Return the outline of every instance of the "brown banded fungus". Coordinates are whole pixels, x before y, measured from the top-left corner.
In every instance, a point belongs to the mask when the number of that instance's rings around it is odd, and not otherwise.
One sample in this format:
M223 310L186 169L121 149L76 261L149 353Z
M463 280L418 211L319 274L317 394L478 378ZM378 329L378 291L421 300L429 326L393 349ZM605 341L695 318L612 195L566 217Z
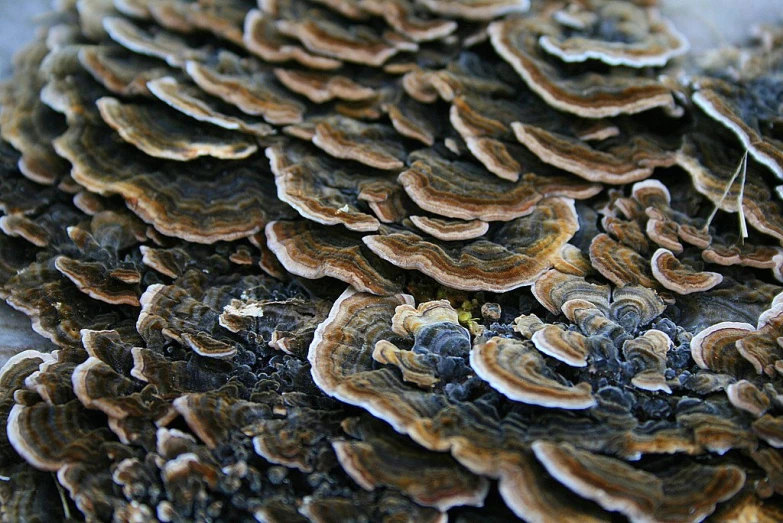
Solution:
M0 374L0 520L333 522L337 521L428 522L463 521L676 522L781 520L783 421L783 223L780 217L780 83L783 43L781 29L760 29L755 46L714 52L698 61L679 60L689 45L650 0L391 0L84 0L57 2L38 39L15 59L13 79L0 90L0 296L48 340L10 357Z

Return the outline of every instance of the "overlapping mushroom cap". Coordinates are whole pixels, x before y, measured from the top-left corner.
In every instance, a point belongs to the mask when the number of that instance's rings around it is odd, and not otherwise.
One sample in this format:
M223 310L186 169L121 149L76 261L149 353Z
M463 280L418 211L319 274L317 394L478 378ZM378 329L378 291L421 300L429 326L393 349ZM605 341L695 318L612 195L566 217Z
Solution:
M0 512L6 520L56 519L80 513L86 520L388 521L674 521L779 519L783 433L783 324L779 281L783 281L783 224L773 184L781 155L776 98L783 38L769 30L727 76L714 65L734 60L729 54L689 77L667 68L687 51L687 41L648 1L376 0L87 0L59 3L40 39L17 57L15 76L0 96L0 296L30 317L35 330L57 346L57 351L29 350L12 357L0 371Z

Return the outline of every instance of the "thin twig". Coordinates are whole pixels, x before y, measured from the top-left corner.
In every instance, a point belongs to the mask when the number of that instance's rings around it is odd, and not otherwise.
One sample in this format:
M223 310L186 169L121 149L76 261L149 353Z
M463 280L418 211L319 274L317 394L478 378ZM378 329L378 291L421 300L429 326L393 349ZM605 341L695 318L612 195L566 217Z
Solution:
M56 476L53 472L52 474L53 478L60 497L64 512L65 519L68 520L72 519L69 505L63 489Z
M748 150L746 149L737 168L728 183L725 190L720 199L715 206L707 220L703 230L708 231L710 225L719 210L721 205L727 197L737 177L742 174L741 186L739 196L740 229L741 229L742 238L747 238L747 230L742 202L744 195L744 187L746 176Z
M740 241L744 245L744 239L748 237L748 233L743 204L744 196L744 189L746 181L746 175L748 159L748 151L747 148L741 162L742 169L740 185L740 189L737 201L738 207L739 220L741 237Z

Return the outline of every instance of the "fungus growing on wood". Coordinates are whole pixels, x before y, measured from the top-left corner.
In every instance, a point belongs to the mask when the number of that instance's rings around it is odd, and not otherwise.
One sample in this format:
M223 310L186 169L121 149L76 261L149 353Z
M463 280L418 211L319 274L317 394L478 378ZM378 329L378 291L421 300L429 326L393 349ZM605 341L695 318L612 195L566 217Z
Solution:
M544 520L574 522L779 518L782 374L783 229L774 178L780 154L779 110L780 31L762 30L757 46L716 53L705 63L681 62L688 76L668 66L688 48L684 38L657 12L655 0L587 0L554 4L516 0L276 0L88 0L58 3L39 39L16 59L14 78L0 93L0 295L50 341L9 359L0 377L0 506L9 519L344 521Z

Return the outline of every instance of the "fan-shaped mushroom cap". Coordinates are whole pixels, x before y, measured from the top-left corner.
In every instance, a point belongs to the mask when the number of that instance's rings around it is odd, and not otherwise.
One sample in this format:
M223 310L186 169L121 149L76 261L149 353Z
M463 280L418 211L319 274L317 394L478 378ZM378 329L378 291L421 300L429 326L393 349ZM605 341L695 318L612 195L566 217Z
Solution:
M783 448L783 417L779 416L771 416L770 414L766 414L754 421L752 426L755 433L770 445L777 448Z
M404 492L419 504L445 511L455 506L482 506L489 489L489 482L470 473L462 467L450 455L429 452L393 433L388 433L388 426L375 420L370 421L365 418L347 418L342 424L345 431L358 440L339 440L332 443L339 462L348 475L366 490L373 490L379 486L394 487Z
M290 90L306 97L313 103L321 104L335 99L349 101L363 101L377 96L377 91L370 87L364 86L345 76L327 73L289 69L275 68L274 73L278 80Z
M83 67L98 81L111 92L123 96L149 96L150 92L147 87L147 82L172 74L173 70L161 64L158 60L138 55L118 46L86 46L79 49L79 60Z
M379 340L376 344L373 353L373 359L381 364L385 364L392 365L398 368L402 374L402 378L405 382L415 384L425 390L430 388L441 380L437 375L437 370L433 364L431 359L424 355L412 351L402 350L392 343L385 340Z
M449 304L448 300L438 300L422 303L420 303L418 307L408 304L399 305L395 310L395 314L392 318L392 330L400 336L417 335L422 328L439 323L444 323L459 324L458 314L454 308Z
M403 294L381 297L358 293L350 286L337 300L325 322L321 323L317 329L309 352L308 359L312 366L312 374L316 385L329 395L353 404L363 404L360 390L353 390L355 386L351 377L355 372L354 368L360 369L371 361L376 339L393 338L394 334L391 330L391 320L396 306L406 304L413 305L413 297ZM374 335L370 338L365 334L370 328ZM374 401L368 396L367 401ZM376 409L370 408L371 413Z
M769 408L771 404L770 398L749 381L745 380L741 380L726 387L726 392L730 402L734 406L738 409L748 412L757 417L761 417Z
M517 183L512 185L490 176L483 170L465 162L447 160L433 151L423 150L411 154L409 160L411 167L399 175L399 180L408 194L421 208L442 216L466 220L505 221L530 214L541 199L548 196L563 196L571 198L589 198L600 190L597 186L569 178L561 177L538 176L533 174L526 175Z
M515 69L531 90L543 98L552 107L587 118L600 118L641 112L657 107L661 107L673 113L678 113L672 94L667 88L651 79L585 73L579 76L567 77L544 60L538 47L538 40L541 35L551 34L555 30L549 22L540 18L510 18L490 24L488 30L494 50Z
M449 63L445 69L435 70L424 70L417 68L405 74L402 80L402 85L408 95L419 102L426 103L433 103L439 96L442 100L450 102L460 95L474 93L481 93L485 96L507 97L513 95L515 91L509 84L501 80L499 71L494 64L489 66L476 55L466 53L460 56L459 61Z
M181 113L164 108L159 105L133 104L125 104L114 98L105 97L97 100L97 105L105 122L116 131L125 141L134 145L147 154L154 157L182 161L187 161L202 156L211 156L222 159L242 159L256 152L258 148L256 144L244 136L211 126L197 125L190 119Z
M622 351L627 361L635 363L640 370L631 380L632 384L640 389L654 392L659 390L671 394L672 390L666 382L665 375L667 354L671 341L666 334L658 330L650 329L641 336L623 343Z
M324 18L286 19L276 21L276 28L280 33L300 41L306 49L318 55L334 58L338 60L377 67L381 66L390 58L399 52L398 48L376 34L368 27L354 25L344 28L333 19Z
M607 285L600 285L587 282L584 278L563 273L557 270L550 270L535 281L531 290L538 301L548 310L554 314L559 314L564 303L569 300L578 298L590 302L596 307L605 311L609 311L609 304L611 288Z
M165 31L146 31L138 25L125 18L117 17L108 17L103 19L103 27L112 39L130 51L143 55L161 59L171 66L178 68L183 67L187 60L207 59L207 54L205 50L191 48L184 39Z
M259 170L266 170L264 159L228 163L200 159L183 166L177 162L161 162L142 157L134 147L120 144L106 128L80 125L72 128L57 140L55 146L60 154L73 163L73 176L89 190L105 195L120 194L136 214L164 234L202 243L241 238L259 231L270 217L279 217L282 203L269 197L271 180L257 174Z
M245 114L229 105L207 95L200 89L191 84L187 84L169 76L165 76L147 82L147 87L153 95L173 108L197 120L213 124L226 129L237 130L258 136L265 136L276 133L274 128L258 119Z
M150 339L158 331L167 338L172 339L188 347L201 356L220 359L233 357L238 349L234 343L218 339L206 332L207 327L198 325L199 318L212 316L210 308L199 301L188 295L187 291L176 286L165 286L161 284L153 284L148 287L140 299L141 309L137 321L137 329L144 339ZM194 318L185 320L189 315Z
M649 242L644 232L637 221L627 221L611 216L604 216L600 222L604 230L623 244L629 247L640 254L647 254L649 247Z
M559 380L549 377L544 358L526 343L515 340L495 337L486 342L477 344L471 352L471 365L479 376L505 395L514 400L529 404L568 409L586 409L595 405L591 387L587 382L571 386L562 384ZM535 332L533 339L542 331Z
M723 322L711 326L697 333L692 339L690 344L692 357L699 367L717 372L726 373L736 376L744 374L743 368L747 369L747 363L742 357L735 346L736 342L755 330L753 326L747 323L729 322Z
M50 242L52 238L50 233L44 225L39 224L25 216L15 215L0 216L0 229L6 235L10 237L19 237L38 247L46 247Z
M737 265L762 269L776 269L783 261L783 248L777 246L759 245L754 245L747 243L739 245L722 245L714 242L702 251L702 258L707 262L725 266Z
M629 331L635 331L638 327L646 325L664 312L666 305L656 291L643 286L635 285L612 289L612 302L610 306L610 316Z
M751 363L759 375L763 372L771 376L775 374L774 366L777 361L783 360L783 349L777 340L783 332L783 302L777 300L772 303L771 307L762 313L759 317L756 331L737 341L736 345L743 357Z
M590 181L611 184L623 184L645 179L651 175L655 166L672 166L675 162L675 151L667 151L651 137L640 135L629 137L625 142L599 149L591 146L582 141L521 122L513 122L512 126L517 140L522 143L544 162L552 165Z
M313 279L329 276L346 282L358 289L376 294L388 294L398 289L397 284L383 273L388 272L381 260L365 250L361 236L344 230L321 226L301 220L293 222L277 221L269 223L266 228L267 245L288 271L303 277Z
M78 401L73 400L61 405L52 405L42 402L31 405L16 404L9 413L7 427L9 441L19 455L39 470L56 471L67 463L88 461L95 458L100 443L108 438L109 430L96 425L94 417L89 416Z
M507 223L495 233L494 241L476 240L463 246L424 239L409 231L363 237L363 241L370 249L382 258L404 269L415 269L450 287L465 290L485 290L495 292L502 292L532 283L551 266L563 245L571 238L578 228L573 201L559 198L550 198L539 202L533 213Z
M653 255L651 261L652 274L658 282L666 288L680 294L687 294L709 290L722 282L723 278L722 274L711 272L697 272L679 262L672 252L666 249L660 248Z
M187 33L199 30L207 31L220 38L223 38L239 46L243 45L243 37L242 28L245 15L251 6L243 0L225 0L219 3L211 2L188 3L176 0L162 3L153 2L148 5L150 16L162 26Z
M403 97L402 101L383 103L381 106L382 110L387 114L395 130L401 135L418 141L426 145L430 146L434 145L436 136L441 135L441 128L440 121L432 119L427 106L409 98Z
M67 277L83 292L95 299L112 304L124 304L134 306L139 306L139 293L138 286L140 275L136 274L139 279L131 277L128 273L113 271L102 262L83 262L64 256L59 256L54 260L55 268Z
M164 425L177 415L168 403L154 393L151 389L139 393L136 383L112 369L108 364L95 357L90 357L83 363L75 367L71 377L75 395L86 408L100 410L108 416L117 420L123 420L130 417L153 419Z
M272 146L266 149L266 154L269 159L277 187L278 198L292 206L305 218L327 225L341 224L351 230L368 232L378 230L380 223L378 219L361 209L360 201L366 197L365 190L377 191L381 187L387 187L390 192L396 191L396 184L382 173L356 169L351 165L325 158L314 150L296 143Z
M217 67L196 61L188 61L185 67L187 73L196 84L207 93L235 106L243 112L252 115L261 115L268 123L279 124L289 124L301 122L306 107L295 99L283 88L277 85L270 73L253 73L246 71L222 71Z
M361 0L358 5L363 12L378 16L382 16L390 27L415 42L422 42L443 39L455 31L459 25L453 20L427 19L419 17L414 11L413 5L407 0L395 0L391 2L376 0Z
M650 288L656 288L658 284L653 278L647 262L642 256L635 251L613 240L607 234L599 234L593 238L590 247L590 258L594 268L611 282L620 287L627 285L640 285Z
M713 512L717 503L730 498L742 488L745 482L745 473L736 466L726 465L715 467L692 465L680 469L673 475L664 480L648 472L636 469L616 459L589 453L575 448L571 445L538 441L533 444L533 452L550 474L579 495L592 499L608 510L621 512L635 522L648 522L671 517L684 517L690 519L704 518ZM701 488L694 488L695 481Z
M531 340L538 350L556 359L576 367L583 367L587 366L587 357L589 353L587 338L578 332L565 330L555 325L547 325L534 333Z
M254 8L248 12L245 18L243 41L248 50L268 62L277 63L294 60L307 67L322 70L333 70L342 66L342 61L310 53L280 33L276 26L274 18Z
M562 27L560 33L541 35L539 45L547 52L566 62L584 62L590 60L598 60L613 66L643 67L664 66L671 58L684 54L690 48L687 39L675 29L670 22L661 18L655 10L645 9L632 3L593 0L586 5L586 9L580 12L578 4L570 4L571 9L560 11L553 16L560 19ZM562 23L578 19L583 23L578 25Z
M366 124L346 117L330 117L315 124L315 133L311 142L335 158L351 159L374 168L389 170L398 170L404 166L405 150L402 145L395 140L397 134L392 128L379 124Z

